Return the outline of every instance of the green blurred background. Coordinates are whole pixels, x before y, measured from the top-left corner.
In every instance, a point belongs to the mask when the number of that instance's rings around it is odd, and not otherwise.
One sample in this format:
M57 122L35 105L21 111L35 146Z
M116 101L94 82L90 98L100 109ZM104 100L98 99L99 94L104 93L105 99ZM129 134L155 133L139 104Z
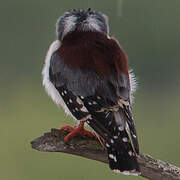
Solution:
M139 85L133 110L139 137L141 152L150 154L155 157L180 166L180 159L179 155L180 149L179 121L180 103L180 69L180 0L171 0L112 0L55 0L51 1L43 0L13 0L1 0L0 5L0 47L1 51L0 56L0 124L0 179L7 180L37 180L62 180L75 179L88 180L95 179L114 180L121 179L128 180L145 179L141 177L128 177L113 173L109 169L105 164L69 155L58 153L44 153L33 150L30 145L30 141L53 128L57 128L62 125L67 124L73 124L73 121L57 108L46 94L41 84L41 71L45 55L48 47L55 38L55 26L56 19L66 11L75 8L86 8L90 7L103 12L109 16L110 30L110 34L119 40L122 46L126 51L129 57L129 64L133 69L138 78Z

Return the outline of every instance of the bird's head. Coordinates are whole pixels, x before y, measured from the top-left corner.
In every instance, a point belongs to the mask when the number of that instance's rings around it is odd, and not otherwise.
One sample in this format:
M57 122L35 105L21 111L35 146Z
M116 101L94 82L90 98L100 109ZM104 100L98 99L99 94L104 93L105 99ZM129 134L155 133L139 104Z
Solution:
M102 33L106 35L108 35L109 31L108 21L107 16L106 16L100 12L96 11L93 11L90 9L86 10L74 10L64 13L64 15L59 17L58 21L57 19L56 30L57 36L60 41L62 41L65 36L70 32L77 31L94 31Z

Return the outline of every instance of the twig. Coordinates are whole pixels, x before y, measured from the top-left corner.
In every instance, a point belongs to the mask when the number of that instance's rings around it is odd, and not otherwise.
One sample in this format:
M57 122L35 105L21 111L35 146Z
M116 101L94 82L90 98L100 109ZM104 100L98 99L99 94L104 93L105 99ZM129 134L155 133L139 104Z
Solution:
M31 142L32 148L33 148L39 151L52 152L60 152L81 156L90 159L96 160L101 162L108 163L107 154L106 150L103 148L95 138L91 138L84 136L79 136L75 137L66 144L63 140L68 131L61 131L57 129L51 129L51 132L47 133ZM148 155L140 154L138 157L138 161L140 166L141 172L141 176L151 180L180 180L180 168L177 167L168 163L162 162L164 161L154 159L150 156Z

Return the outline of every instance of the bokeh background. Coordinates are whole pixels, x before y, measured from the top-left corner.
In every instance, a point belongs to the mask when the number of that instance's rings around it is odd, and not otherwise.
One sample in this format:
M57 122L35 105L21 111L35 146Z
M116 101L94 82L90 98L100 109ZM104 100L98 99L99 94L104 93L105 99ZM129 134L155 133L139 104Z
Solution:
M139 137L141 152L150 154L156 158L172 163L176 165L180 165L180 134L179 130L180 124L180 120L179 116L180 110L180 34L180 0L153 0L149 1L141 0L69 0L55 0L51 1L45 0L1 0L0 5L0 119L0 179L7 180L47 180L51 179L56 180L65 180L74 179L89 180L94 179L115 180L119 179L128 180L145 179L141 177L128 177L121 175L112 173L105 164L69 155L58 153L44 153L33 150L30 145L30 141L53 128L57 128L62 125L67 124L73 124L71 118L64 115L63 111L58 109L46 94L41 84L41 71L45 55L48 48L51 43L55 38L55 26L56 19L66 11L75 8L86 8L90 7L103 12L109 16L110 30L110 34L119 40L129 57L129 64L133 69L138 78L139 86L133 108L133 112Z

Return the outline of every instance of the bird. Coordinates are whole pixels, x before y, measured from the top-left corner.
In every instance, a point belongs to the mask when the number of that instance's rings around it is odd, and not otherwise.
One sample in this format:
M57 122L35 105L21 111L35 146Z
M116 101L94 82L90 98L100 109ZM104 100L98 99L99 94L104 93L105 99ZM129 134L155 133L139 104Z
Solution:
M129 69L128 58L125 52L122 48L117 40L109 35L109 30L108 17L100 11L88 9L74 9L66 12L58 18L56 25L56 40L50 46L46 56L42 72L43 84L47 93L58 106L63 108L65 112L73 118L78 123L74 127L66 125L60 128L69 130L68 135L63 139L67 144L72 137L83 134L89 136L94 136L93 132L87 131L84 127L85 124L91 127L93 131L101 138L107 151L110 169L115 172L127 175L140 175L141 173L137 158L139 154L139 147L136 129L132 113L132 106L134 93L136 89L136 79L134 73Z

